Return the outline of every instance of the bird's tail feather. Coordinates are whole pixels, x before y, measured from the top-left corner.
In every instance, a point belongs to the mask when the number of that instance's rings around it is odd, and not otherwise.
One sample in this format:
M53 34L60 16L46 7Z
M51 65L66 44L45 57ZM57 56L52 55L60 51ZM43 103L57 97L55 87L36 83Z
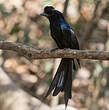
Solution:
M74 61L73 59L63 58L61 61L61 62L54 77L53 81L52 81L48 91L46 95L45 94L45 98L51 93L54 88L53 96L59 95L57 94L61 91L62 92L64 92L65 105L67 106L68 100L72 97L71 93L72 87L72 75L76 75L74 73L75 66Z

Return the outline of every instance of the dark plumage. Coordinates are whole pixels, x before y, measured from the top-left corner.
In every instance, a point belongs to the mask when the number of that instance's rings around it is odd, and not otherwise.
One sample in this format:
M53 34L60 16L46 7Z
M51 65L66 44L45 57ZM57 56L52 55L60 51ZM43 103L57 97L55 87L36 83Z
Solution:
M50 25L51 35L52 37L55 41L57 45L60 49L68 48L73 49L79 49L79 45L76 37L72 29L66 21L63 16L62 13L56 10L51 6L48 6L44 8L44 13L40 14L43 16L45 16L49 19ZM64 58L63 57L56 73L54 78L45 97L47 97L52 91L53 90L54 90L53 95L54 96L58 95L59 91L64 92L65 104L67 106L68 101L72 96L71 92L72 88L72 75L74 78L75 73L76 72L74 72L76 68L75 69L75 64L74 59ZM78 64L80 65L78 58L77 60Z

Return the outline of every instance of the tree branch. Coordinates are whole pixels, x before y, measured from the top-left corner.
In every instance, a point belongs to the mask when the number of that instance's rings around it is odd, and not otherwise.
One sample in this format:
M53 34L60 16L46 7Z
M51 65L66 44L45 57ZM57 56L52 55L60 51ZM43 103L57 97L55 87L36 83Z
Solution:
M89 24L84 25L86 26L81 26L86 28L84 29L82 35L81 33L81 38L80 41L81 39L80 46L82 46L83 48L86 47L86 44L87 46L90 40L94 30L96 29L98 25L98 21L103 17L105 13L104 13L107 7L108 1L106 0L96 0L95 2L96 6L95 4L94 14L90 22L89 23ZM84 43L86 41L88 42L86 42L84 46Z
M65 18L67 15L67 11L69 0L66 0L64 4L63 14Z
M7 50L15 51L15 52L19 53L19 54L24 56L30 59L41 59L56 58L71 58L84 59L88 59L103 60L109 60L109 51L100 51L96 50L98 51L83 50L79 50L65 49L61 49L53 50L55 49L47 50L38 50L29 46L25 45L21 43L16 43L8 42L0 41L0 49Z

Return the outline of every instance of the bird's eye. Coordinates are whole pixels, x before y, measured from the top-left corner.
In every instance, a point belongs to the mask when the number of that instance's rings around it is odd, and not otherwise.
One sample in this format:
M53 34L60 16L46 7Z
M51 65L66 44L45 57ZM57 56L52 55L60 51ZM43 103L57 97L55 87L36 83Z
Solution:
M53 14L55 13L51 12L51 16L55 15Z
M51 11L46 12L51 16L53 16L55 14Z

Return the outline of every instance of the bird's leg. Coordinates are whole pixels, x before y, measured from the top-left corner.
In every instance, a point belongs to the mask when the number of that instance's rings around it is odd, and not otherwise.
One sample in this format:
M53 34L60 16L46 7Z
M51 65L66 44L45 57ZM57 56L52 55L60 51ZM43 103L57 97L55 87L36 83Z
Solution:
M51 52L55 51L59 49L57 46L56 48L52 49Z

